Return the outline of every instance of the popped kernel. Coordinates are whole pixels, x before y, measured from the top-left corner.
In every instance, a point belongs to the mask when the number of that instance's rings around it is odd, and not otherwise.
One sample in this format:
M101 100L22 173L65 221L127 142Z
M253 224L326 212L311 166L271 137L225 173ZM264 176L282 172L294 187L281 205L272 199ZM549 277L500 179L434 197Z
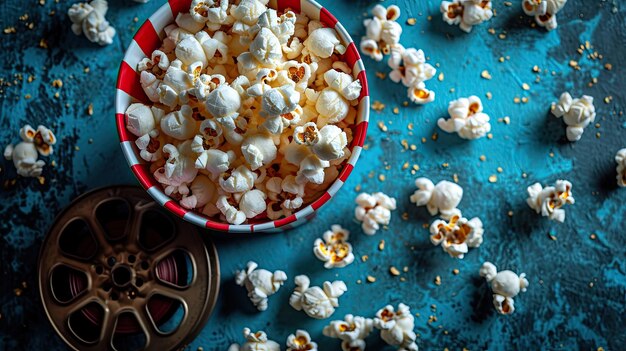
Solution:
M481 277L484 277L491 287L493 294L493 303L498 313L505 315L512 314L515 310L513 298L517 296L521 292L526 292L529 283L525 276L527 276L523 273L518 276L517 274L509 270L499 271L498 273L496 266L489 262L484 262L480 269L479 273Z
M567 126L566 131L566 135L569 141L578 141L582 136L585 127L594 122L596 115L595 108L593 104L593 97L585 95L578 99L573 99L568 92L564 92L560 97L558 102L552 105L552 114L558 118L562 117Z
M568 204L574 204L575 200L572 194L572 184L566 180L557 180L555 186L548 186L544 188L540 183L536 183L528 187L527 191L529 196L527 199L527 203L530 208L550 219L560 222L564 222L565 218L565 211L563 207Z

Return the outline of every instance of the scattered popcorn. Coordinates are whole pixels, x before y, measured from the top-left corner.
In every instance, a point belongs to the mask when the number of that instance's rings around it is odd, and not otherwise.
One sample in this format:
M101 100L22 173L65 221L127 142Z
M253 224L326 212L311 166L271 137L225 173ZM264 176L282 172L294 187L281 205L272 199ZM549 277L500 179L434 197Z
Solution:
M522 0L522 8L525 13L530 16L534 16L537 24L545 28L549 31L556 29L558 25L556 15L564 6L568 0Z
M440 219L436 220L431 224L430 229L431 234L430 239L433 245L441 245L442 249L451 256L457 258L462 259L470 247L474 248L478 247L482 244L484 231L482 221L477 217L470 220L463 217L460 211L456 210L450 217L448 222Z
M289 300L289 304L298 311L303 310L309 316L316 319L324 319L329 317L334 313L335 309L339 304L338 298L344 294L347 290L346 284L342 281L324 282L323 289L319 287L310 287L310 279L305 275L298 275L295 279L296 287Z
M373 329L374 323L372 319L349 314L345 316L344 320L337 320L331 321L329 325L324 327L323 332L324 335L332 338L336 338L341 340L341 349L344 351L364 351L366 346L365 340Z
M579 99L572 99L571 95L567 92L564 92L561 96L558 102L552 105L552 114L559 118L563 117L563 119L567 126L566 131L566 135L569 141L578 141L582 136L585 127L594 122L596 115L595 108L593 104L593 97L584 95Z
M463 189L458 184L444 180L435 185L427 178L422 177L415 180L415 184L418 189L410 196L410 201L418 206L426 206L430 214L434 216L441 212L442 218L449 218L455 211L463 196Z
M505 315L511 314L515 311L513 298L521 292L526 292L529 283L524 273L518 275L510 270L506 270L498 272L496 266L489 262L484 262L480 269L480 276L485 278L490 285L493 292L493 302L494 306L499 313Z
M328 269L333 268L339 268L344 267L350 264L354 261L354 255L352 252L352 245L348 242L349 236L349 231L336 224L331 226L331 230L326 231L323 235L323 239L319 238L315 240L313 250L316 257L321 261L325 262L324 267Z
M399 7L395 5L391 5L387 8L377 4L372 10L373 18L364 20L363 23L366 29L366 35L361 39L360 48L363 53L376 61L381 61L383 58L383 54L387 54L399 43L402 32L402 28L400 24L396 22L401 13Z
M379 192L374 194L360 193L355 200L357 206L355 209L355 218L362 223L362 228L365 234L370 235L374 235L380 227L380 225L388 225L391 218L391 211L396 209L396 199L390 197L383 193Z
M479 97L475 96L471 96L468 98L460 98L449 103L448 112L451 118L449 119L440 118L437 123L440 128L448 133L452 133L456 132L461 138L468 139L475 139L483 137L492 130L489 122L490 118L487 114L483 113L483 106Z
M621 187L626 187L626 148L625 148L618 151L615 157L615 160L617 164L617 184Z
M41 125L36 130L29 125L26 125L20 129L20 137L22 141L16 145L8 144L4 150L4 156L6 160L12 160L18 175L25 177L40 177L46 163L42 160L38 160L38 156L50 156L53 152L53 147L56 143L56 138L53 132L49 129Z
M408 88L408 98L413 102L419 104L423 104L434 101L435 96L434 92L426 90L424 82L433 78L436 73L436 69L431 65L426 62L425 56L423 51L412 48L405 49L402 45L397 45L391 49L391 53L388 64L393 71L389 75L390 79L396 83L400 82Z
M108 4L106 0L94 0L88 3L77 3L72 5L68 11L68 15L72 23L71 30L77 35L84 34L87 39L102 46L111 44L116 32L114 28L109 23L105 18L108 8Z
M388 305L377 312L374 321L374 326L381 331L381 338L388 344L394 346L398 346L398 350L403 351L418 351L418 345L415 343L416 337L414 330L414 316L412 315L408 306L402 303L400 303L396 312L392 306Z
M550 186L543 188L540 183L536 183L528 187L527 191L529 195L527 202L530 208L550 219L560 222L564 222L565 216L565 210L562 208L567 204L574 204L575 200L571 192L572 184L566 180L557 180L555 186Z
M297 330L295 334L290 334L287 339L287 351L317 351L318 349L317 343L313 342L308 332L304 330Z
M188 11L176 15L175 23L166 27L162 45L137 64L141 85L152 104L134 103L126 109L126 123L128 130L137 137L135 142L142 158L160 169L154 176L167 189L166 194L181 202L186 207L235 225L258 220L275 220L286 217L315 200L338 176L342 166L351 155L350 149L362 86L360 81L352 77L352 68L340 57L347 51L336 30L324 26L321 22L290 11L279 12L267 7L268 0L243 0L233 3L226 0L192 0ZM195 177L205 177L194 186L202 201L188 191ZM178 150L174 156L164 149L168 145L168 150ZM168 167L159 167L164 160Z
M280 351L280 345L274 341L269 340L265 332L261 331L254 333L253 334L249 328L243 328L243 334L246 341L243 345L233 344L228 348L228 351Z
M478 25L489 20L493 17L492 2L488 0L454 0L452 1L442 1L440 8L444 21L451 25L458 25L464 31L468 33L472 30L473 26Z
M248 292L248 296L259 311L265 311L268 306L268 297L276 293L287 279L286 274L282 271L278 270L272 273L264 269L257 269L258 264L252 261L249 261L246 269L241 271L237 271L235 279L237 285L245 286Z

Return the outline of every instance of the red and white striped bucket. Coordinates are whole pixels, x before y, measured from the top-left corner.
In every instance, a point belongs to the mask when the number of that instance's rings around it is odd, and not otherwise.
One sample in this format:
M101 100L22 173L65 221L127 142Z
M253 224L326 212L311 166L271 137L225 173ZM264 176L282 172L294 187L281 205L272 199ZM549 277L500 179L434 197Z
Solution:
M289 216L278 220L238 225L234 225L218 221L191 210L181 207L177 201L165 195L161 186L149 171L149 165L139 157L139 152L134 143L136 137L127 131L125 124L125 112L128 106L135 102L150 103L140 84L140 76L136 70L137 65L140 60L151 55L153 51L160 47L162 40L165 36L164 28L173 22L178 13L189 11L191 0L169 0L150 17L149 17L136 33L126 52L118 73L116 100L116 122L122 150L132 171L141 184L154 199L171 212L187 221L202 227L225 232L237 232L242 233L283 231L297 226L313 218L317 210L334 196L344 183L353 169L359 157L365 140L369 117L369 94L365 69L356 46L345 29L329 11L313 0L270 0L268 6L279 11L289 9L297 13L304 13L311 19L320 20L323 24L336 30L347 50L342 58L353 68L352 75L360 80L362 86L356 122L353 128L353 140L350 146L352 154L342 168L336 181L318 198L309 205Z

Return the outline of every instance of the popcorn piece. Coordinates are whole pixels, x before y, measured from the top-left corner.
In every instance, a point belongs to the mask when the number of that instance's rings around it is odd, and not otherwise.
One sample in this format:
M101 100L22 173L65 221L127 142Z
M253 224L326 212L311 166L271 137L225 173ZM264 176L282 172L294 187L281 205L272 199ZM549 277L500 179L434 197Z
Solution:
M417 206L426 206L430 214L434 216L441 212L443 218L449 218L454 211L455 211L461 200L463 195L463 189L458 184L444 180L439 182L436 186L427 178L422 177L415 180L415 184L418 189L410 196L410 201Z
M341 340L341 347L343 351L361 351L365 350L366 345L364 341L373 330L374 324L372 319L349 314L345 316L344 320L337 320L331 321L329 325L324 327L323 332L324 335L329 337L336 338Z
M227 85L219 85L216 89L211 92L208 96L205 103L207 111L220 123L226 128L231 130L236 128L234 121L239 114L238 111L241 106L241 99L239 93L233 88Z
M259 16L257 24L250 29L249 33L254 34L261 30L261 28L267 28L277 37L281 45L287 44L288 40L294 35L296 18L295 12L290 11L286 11L279 17L275 9L269 9Z
M265 185L270 201L268 208L272 206L273 214L270 218L275 219L279 218L283 215L290 215L292 210L296 210L302 206L303 202L302 196L304 196L304 185L297 183L295 176L290 175L282 179L279 177L272 177L268 179ZM283 211L276 209L276 205L283 209Z
M176 56L184 65L188 66L196 62L200 62L202 66L200 67L206 67L208 63L208 59L198 38L201 34L206 32L200 32L194 36L189 36L185 38L178 42L175 51Z
M165 194L169 196L173 193L186 193L187 191L181 192L179 188L187 189L187 185L193 181L199 171L195 168L189 140L178 145L178 147L171 144L166 144L163 148L163 153L166 160L165 164L154 172L155 179L160 183L166 186L164 190Z
M150 58L145 58L140 61L137 66L137 70L141 72L147 70L154 74L162 77L167 70L170 64L170 61L168 57L162 50L156 50L152 53Z
M278 270L272 273L264 269L257 269L258 264L252 261L248 262L246 270L238 271L236 273L235 280L238 286L245 286L248 292L248 296L259 311L265 311L268 306L268 297L276 293L288 278L283 271Z
M436 74L436 69L431 65L426 62L425 56L423 51L412 48L405 49L400 46L398 48L391 51L391 55L388 61L388 65L394 70L389 75L390 79L396 83L401 82L405 86L410 88L415 86L419 83L431 79Z
M224 191L228 193L240 193L248 191L252 189L257 178L257 174L253 172L244 165L241 165L231 172L227 171L220 175L219 184Z
M22 141L16 145L7 145L4 151L4 157L8 160L12 160L18 175L25 177L37 177L41 176L45 162L42 160L38 160L38 154L44 156L49 156L53 151L52 145L56 144L56 138L52 131L42 125L38 126L37 130L33 129L30 125L26 125L20 129L20 136Z
M302 159L303 160L297 164L299 164L299 168L296 179L298 183L303 184L310 182L316 184L322 184L324 181L324 175L325 177L324 169L330 166L330 164L328 161L322 160L314 154L310 154Z
M319 238L315 240L313 250L316 257L321 261L325 262L324 267L328 269L333 268L339 268L344 267L350 264L354 261L354 255L352 252L352 245L348 242L349 236L349 231L343 228L339 225L332 225L330 230L326 231L323 235L323 239Z
M415 342L416 336L414 330L414 318L407 305L400 303L396 312L392 306L388 305L377 312L373 322L374 326L381 331L381 338L388 344L394 346L398 346L398 350L403 351L417 351L418 347Z
M220 24L226 24L229 22L228 9L228 0L193 0L191 3L190 12L192 19L199 23L207 23L213 27L209 29L216 30L214 27L216 24L218 29Z
M298 144L309 146L315 145L319 142L320 138L320 133L315 123L309 122L301 126L294 128L293 140Z
M309 316L316 319L324 319L329 317L334 313L335 309L339 304L338 298L348 291L344 281L324 282L323 289L319 287L310 287L310 279L305 275L300 275L295 278L296 287L290 298L289 302L292 307L298 311L303 310Z
M536 183L528 187L527 191L529 195L527 202L530 208L550 219L560 222L564 222L565 216L565 210L561 208L567 204L574 204L575 200L571 192L572 184L566 180L557 180L555 186L550 186L543 188L540 183Z
M308 332L304 330L298 329L295 334L290 334L287 339L287 351L317 351L318 349L317 343L313 342Z
M566 131L566 135L569 141L578 141L582 136L585 127L594 122L596 115L595 108L593 104L593 97L584 95L579 99L573 99L567 91L561 95L559 100L555 105L553 103L552 112L558 119L562 117L567 126Z
M165 115L160 121L160 126L163 133L178 140L186 140L194 137L199 129L196 120L192 117L193 111L189 105L183 105L180 110L171 112Z
M134 103L129 106L125 113L126 123L126 127L133 135L140 137L148 133L156 128L155 115L150 107L141 103Z
M455 210L448 222L441 220L436 220L430 225L431 241L434 245L441 245L443 250L453 257L462 259L467 252L469 247L479 247L483 240L483 235L484 231L482 221L477 217L470 220L463 218L459 210Z
M617 164L617 169L616 167L617 175L617 182L618 186L622 187L626 187L626 148L625 148L618 151L615 157L615 160Z
M319 132L319 140L311 146L311 149L321 160L330 161L338 159L344 156L344 150L347 145L347 137L345 132L335 125L325 125Z
M259 18L267 9L266 7L268 0L241 0L238 5L231 6L230 13L234 19L233 28L232 27L233 32L242 35L243 40L246 38L245 34L257 23Z
M496 266L489 262L484 262L480 270L480 276L485 278L490 285L493 292L493 302L494 306L499 313L505 315L511 314L515 311L513 298L521 292L526 292L529 282L525 277L525 273L518 275L510 270L506 270L498 272Z
M399 43L402 32L402 26L396 22L401 13L399 7L395 5L390 5L387 9L380 5L376 5L372 10L374 17L370 19L366 19L362 22L366 29L366 34L361 40L360 47L362 52L376 61L381 61L384 53L389 53L389 51Z
M416 104L420 104L421 105L429 103L435 100L435 92L431 90L426 89L425 83L421 82L414 86L415 87L410 87L407 92L408 93L408 97L410 101Z
M309 37L303 43L308 52L318 58L329 58L335 53L342 55L346 52L346 48L339 39L336 32L333 28L322 27L314 30L309 33Z
M304 63L300 63L296 61L288 61L283 64L282 69L278 72L279 76L278 79L280 81L288 82L294 85L295 90L301 93L304 93L312 76L311 68L308 64Z
M556 15L564 6L568 0L522 0L522 8L527 15L534 16L537 24L545 28L549 31L556 29L558 25Z
M228 351L280 351L280 345L274 341L269 340L265 332L261 331L254 333L253 334L249 328L243 328L243 334L247 342L242 345L233 344L229 347Z
M104 0L94 0L88 3L77 3L71 6L68 11L68 15L72 23L71 30L77 35L84 34L87 39L102 46L111 44L116 33L115 28L113 28L105 18L108 8L108 3Z
M451 118L447 120L440 118L437 124L443 130L449 133L456 132L461 138L468 139L476 139L484 136L491 131L491 126L489 122L490 118L487 114L483 113L483 106L479 97L475 96L471 96L468 98L462 98L450 102L448 109Z
M183 104L187 100L186 95L194 88L193 81L189 78L189 74L181 68L183 64L179 59L172 61L166 72L162 82L158 85L157 92L159 97L159 101L168 107L173 108L183 102Z
M271 137L263 134L255 134L246 138L241 145L241 151L246 160L250 165L252 170L255 170L271 162L276 159L277 149Z
M444 21L451 25L458 25L464 31L468 33L471 32L473 26L478 25L489 20L493 17L492 5L491 1L485 0L455 0L451 1L442 1L440 8Z
M318 126L328 124L335 124L341 122L348 114L350 105L350 101L356 100L360 94L362 86L359 80L355 80L349 75L345 73L332 70L330 70L324 73L324 80L329 86L321 92L317 98L315 108L320 115L318 118Z
M355 212L355 216L358 221L362 222L362 228L365 234L370 235L374 235L381 225L388 225L391 217L391 211L396 209L396 199L389 197L383 193L379 192L373 194L363 193L359 194L355 200L357 205Z
M144 160L149 162L153 162L162 159L162 152L161 147L165 142L165 141L158 129L154 129L147 133L143 135L136 139L135 143L140 151L140 157Z
M217 193L217 189L214 182L205 176L199 174L192 182L189 188L189 194L181 199L180 203L183 208L192 209L200 208L204 206L214 199Z

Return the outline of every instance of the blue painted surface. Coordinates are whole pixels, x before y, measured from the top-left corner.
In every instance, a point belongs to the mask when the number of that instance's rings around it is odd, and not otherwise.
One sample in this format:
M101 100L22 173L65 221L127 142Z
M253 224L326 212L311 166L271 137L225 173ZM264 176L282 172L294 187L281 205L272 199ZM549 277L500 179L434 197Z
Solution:
M214 314L190 349L225 350L230 342L241 341L241 328L263 329L280 344L297 328L307 329L323 350L338 350L338 341L321 336L324 321L315 321L292 309L287 303L295 274L309 274L315 286L326 280L343 279L349 286L333 318L349 313L370 316L386 304L407 303L415 314L418 343L423 350L542 349L621 350L625 344L626 277L625 249L626 191L616 188L614 153L626 144L623 85L626 35L625 10L614 1L570 1L559 15L559 29L550 33L530 27L531 19L523 15L516 0L511 8L496 2L497 17L467 34L440 21L437 1L386 1L402 7L403 45L422 48L446 78L441 82L434 78L426 84L438 94L435 102L423 107L403 107L405 88L374 76L374 71L389 72L385 64L365 59L372 97L388 105L382 112L372 112L366 152L337 198L322 208L316 221L285 234L230 238L219 236L216 240L222 263L223 289ZM0 266L2 273L0 304L0 349L65 349L45 319L36 290L36 258L41 240L56 214L81 192L100 186L123 183L136 184L119 149L113 118L114 88L118 65L135 30L163 1L154 0L144 5L122 0L111 0L108 18L119 31L112 45L101 49L71 33L65 13L70 3L47 0L44 6L29 2L10 0L0 3L0 29L15 25L18 34L0 35L3 56L0 141L17 142L17 131L23 123L51 125L60 139L52 158L58 166L45 168L46 184L24 178L0 191ZM471 250L462 261L454 259L430 243L423 224L433 221L424 208L416 208L408 202L415 176L427 176L434 180L451 179L455 173L466 192L460 207L467 216L480 216L485 225L485 241L480 248ZM446 115L447 102L472 93L482 97L486 112L492 117L493 138L468 142L438 130L435 120ZM500 267L528 273L530 290L516 299L516 314L504 318L493 313L489 289L478 276L479 265L488 259ZM258 314L233 280L234 271L250 260L256 260L264 269L284 269L291 279L270 301L270 310ZM525 187L536 181L548 184L561 177L572 181L576 204L567 209L567 222L561 225L538 217L525 205ZM549 115L549 105L564 91L595 96L599 127L590 126L579 143L566 142L563 123ZM399 199L389 229L370 237L361 234L358 223L351 220L357 184L367 192L383 191ZM327 271L312 255L312 241L335 222L352 230L352 243L356 256L369 255L368 262L357 261L346 268ZM356 39L364 33L360 23L375 1L330 1L325 3ZM591 60L575 51L587 40L604 60ZM12 165L0 160L2 184L16 177ZM390 265L408 268L403 281L387 273ZM386 350L375 332L368 340L368 350ZM31 31L17 18L26 12L35 26ZM401 168L404 162L420 165L415 175ZM404 151L401 139L417 146L416 151ZM494 79L482 80L480 71L488 69ZM63 89L52 88L51 81L63 79ZM529 103L514 104L514 97L529 97ZM378 278L374 284L362 283L368 274ZM415 27L404 24L409 16L418 19ZM579 62L581 70L574 70L568 64L571 59ZM41 38L47 38L49 49L37 47ZM376 126L381 120L389 127L385 134ZM94 103L94 116L86 115L88 103ZM384 251L377 250L380 239L387 241ZM497 183L486 181L491 174L498 174ZM523 81L531 85L531 91L521 90ZM510 125L496 121L510 115ZM20 297L13 292L27 282ZM543 70L538 75L531 71L534 64ZM613 64L612 72L602 68L606 62ZM601 101L608 95L614 96L610 104ZM435 276L441 276L441 286L434 285ZM378 181L378 174L385 174L386 182ZM587 86L594 76L599 84ZM492 101L483 97L491 91ZM438 319L429 324L430 315ZM28 84L29 75L37 77Z

